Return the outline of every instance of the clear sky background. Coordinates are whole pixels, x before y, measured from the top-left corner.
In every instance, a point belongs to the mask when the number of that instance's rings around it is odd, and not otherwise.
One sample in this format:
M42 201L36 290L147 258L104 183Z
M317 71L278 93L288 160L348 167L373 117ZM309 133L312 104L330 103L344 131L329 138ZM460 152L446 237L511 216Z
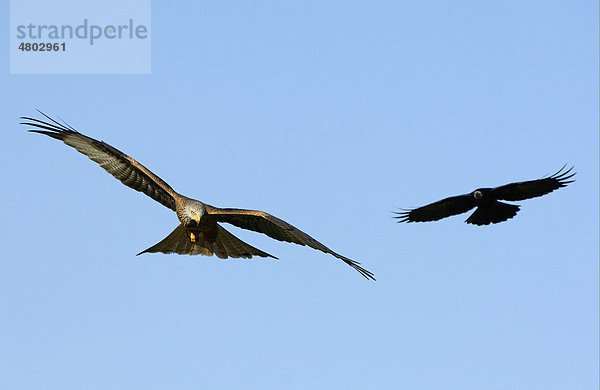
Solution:
M148 75L9 75L8 38L1 41L3 102L0 107L1 259L0 264L0 389L92 389L171 388L238 389L598 389L598 312L599 124L598 1L273 2L153 2L152 7L152 73ZM280 259L222 260L213 257L135 254L163 239L179 223L174 213L149 198L122 185L84 156L54 140L27 132L18 116L36 116L36 108L64 119L83 133L103 140L139 160L179 192L216 206L261 209L286 220L340 253L357 260L378 277L372 283L332 256L230 227L231 233ZM577 182L543 197L522 202L518 216L500 225L481 227L464 224L467 214L427 224L396 224L391 213L483 187L539 178L574 164Z

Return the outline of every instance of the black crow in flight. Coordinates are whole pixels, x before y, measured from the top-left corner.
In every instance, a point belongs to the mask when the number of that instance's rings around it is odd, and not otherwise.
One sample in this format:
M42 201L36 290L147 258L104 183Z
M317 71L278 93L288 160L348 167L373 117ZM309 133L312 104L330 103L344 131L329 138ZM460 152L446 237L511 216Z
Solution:
M454 215L465 213L473 208L477 207L476 211L464 222L477 225L486 225L505 221L515 216L519 210L520 206L503 203L497 200L518 201L528 199L544 195L575 181L570 179L574 176L576 172L570 173L573 167L563 172L564 166L553 175L542 179L513 183L494 188L479 188L468 194L450 197L422 207L397 213L398 222L421 222L434 221Z

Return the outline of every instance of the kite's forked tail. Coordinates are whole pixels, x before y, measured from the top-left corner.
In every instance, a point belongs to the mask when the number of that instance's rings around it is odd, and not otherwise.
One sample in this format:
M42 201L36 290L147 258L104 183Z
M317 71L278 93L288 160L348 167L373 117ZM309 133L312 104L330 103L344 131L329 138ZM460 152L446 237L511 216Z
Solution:
M224 259L229 257L234 258L250 258L254 256L277 258L269 254L251 246L237 238L217 224L218 233L215 241L211 242L200 235L196 235L196 241L192 242L190 238L187 234L184 226L181 223L177 228L164 239L155 245L137 254L139 255L146 253L168 253L212 256L213 254L220 258Z

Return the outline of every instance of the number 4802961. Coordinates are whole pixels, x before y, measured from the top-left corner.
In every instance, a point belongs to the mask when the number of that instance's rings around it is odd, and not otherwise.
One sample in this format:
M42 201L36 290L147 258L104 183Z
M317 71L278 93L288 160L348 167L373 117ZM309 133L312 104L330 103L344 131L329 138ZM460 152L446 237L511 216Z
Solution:
M66 42L58 43L29 43L21 42L18 48L19 50L24 51L66 51Z

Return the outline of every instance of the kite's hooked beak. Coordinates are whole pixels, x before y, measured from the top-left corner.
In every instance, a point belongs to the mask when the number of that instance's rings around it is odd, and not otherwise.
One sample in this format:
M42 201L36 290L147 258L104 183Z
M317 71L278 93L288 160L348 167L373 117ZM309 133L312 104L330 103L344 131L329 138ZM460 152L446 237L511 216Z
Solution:
M192 217L196 222L198 225L200 222L200 216L194 216Z

